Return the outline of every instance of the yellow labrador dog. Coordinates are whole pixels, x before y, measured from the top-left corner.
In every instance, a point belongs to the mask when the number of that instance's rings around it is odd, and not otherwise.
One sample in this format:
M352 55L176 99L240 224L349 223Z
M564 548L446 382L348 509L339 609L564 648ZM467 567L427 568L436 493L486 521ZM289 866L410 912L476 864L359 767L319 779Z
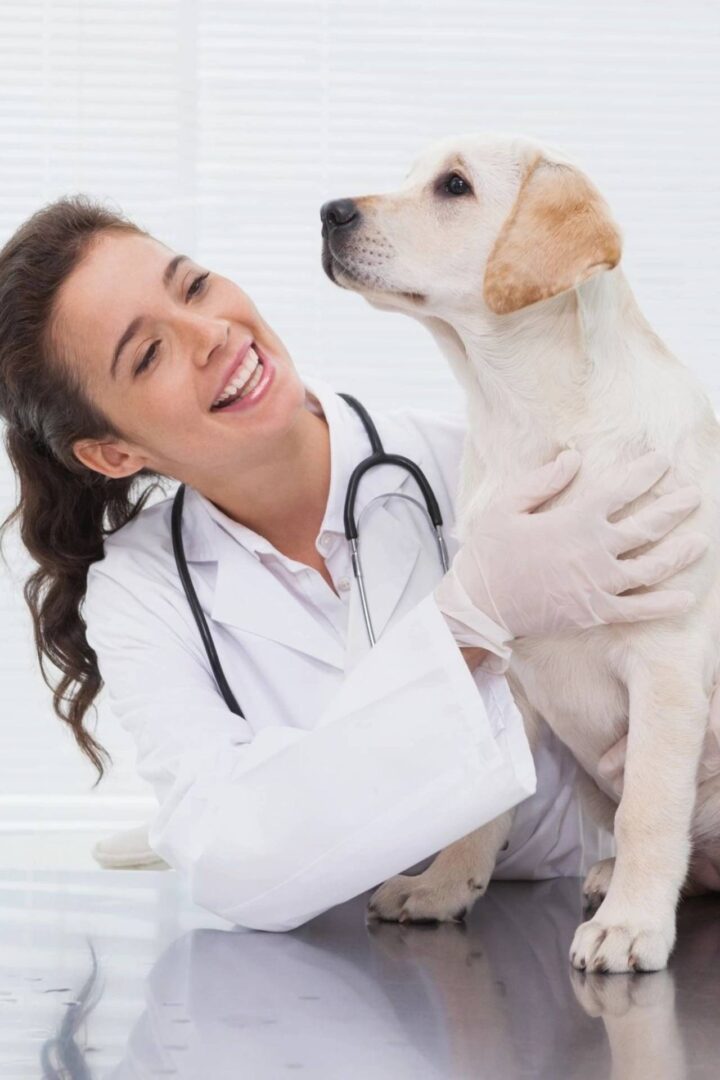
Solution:
M375 307L408 313L431 330L467 395L468 430L459 503L459 537L466 535L473 515L516 477L552 459L568 444L582 452L581 471L556 501L573 500L589 485L601 485L609 464L628 462L653 448L666 454L674 467L630 509L630 513L667 490L670 473L678 484L697 484L703 492L703 504L677 528L717 537L720 530L720 428L704 391L646 323L620 266L621 236L605 202L590 180L561 153L521 137L475 136L438 142L419 158L398 192L330 202L323 207L324 269L337 285L360 292ZM687 615L515 641L508 676L532 742L541 716L570 748L583 768L583 784L599 821L615 831L617 858L594 866L585 884L586 893L603 899L593 917L578 927L569 954L575 967L616 972L664 968L675 941L675 909L680 893L720 888L720 779L698 772L720 654L720 546L714 543L700 560L671 579L673 586L693 589L699 601ZM384 919L451 919L470 907L489 879L512 820L510 812L443 851L423 874L390 879L372 897L374 912ZM627 732L627 754L621 801L597 767L601 757Z

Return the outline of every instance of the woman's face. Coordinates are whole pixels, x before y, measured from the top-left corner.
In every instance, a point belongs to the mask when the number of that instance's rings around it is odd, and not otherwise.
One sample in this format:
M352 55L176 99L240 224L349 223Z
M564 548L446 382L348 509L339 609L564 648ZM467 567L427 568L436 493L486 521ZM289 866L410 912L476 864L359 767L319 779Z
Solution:
M129 476L145 466L200 488L204 477L219 477L242 462L244 469L263 463L297 420L305 401L305 389L283 344L265 322L251 300L236 284L144 235L109 230L99 235L59 292L52 330L66 363L76 367L90 399L126 437L109 441L77 440L73 450L85 465L112 477ZM212 408L238 358L251 340L262 365L257 386L236 410ZM246 354L244 373L254 366L253 350Z

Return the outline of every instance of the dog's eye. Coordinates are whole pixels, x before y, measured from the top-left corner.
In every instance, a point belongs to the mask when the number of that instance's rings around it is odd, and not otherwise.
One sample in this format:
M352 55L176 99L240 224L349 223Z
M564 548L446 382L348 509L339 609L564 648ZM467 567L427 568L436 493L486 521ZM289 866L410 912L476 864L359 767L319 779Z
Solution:
M454 196L458 196L471 193L471 189L469 185L462 176L456 173L452 173L445 181L443 187L446 192Z

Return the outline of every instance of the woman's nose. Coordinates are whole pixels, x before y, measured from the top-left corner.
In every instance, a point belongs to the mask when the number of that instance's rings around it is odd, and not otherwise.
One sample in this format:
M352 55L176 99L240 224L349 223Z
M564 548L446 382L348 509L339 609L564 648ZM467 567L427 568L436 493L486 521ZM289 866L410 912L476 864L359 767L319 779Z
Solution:
M329 229L347 226L357 222L360 216L359 209L352 199L346 198L327 202L321 207L320 214L322 223Z
M191 331L195 344L203 355L205 361L218 349L226 345L230 336L230 323L225 319L218 319L201 317L191 322Z

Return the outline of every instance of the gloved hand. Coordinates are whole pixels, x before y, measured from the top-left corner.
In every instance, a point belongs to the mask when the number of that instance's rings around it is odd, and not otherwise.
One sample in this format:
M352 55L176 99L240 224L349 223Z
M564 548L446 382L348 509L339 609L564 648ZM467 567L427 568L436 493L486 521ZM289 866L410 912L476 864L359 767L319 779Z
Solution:
M670 589L627 596L618 595L631 588L656 584L697 560L709 547L708 537L697 532L666 536L700 504L701 492L694 486L680 487L614 524L607 520L654 486L671 465L666 457L653 450L604 478L602 486L590 489L571 502L534 512L568 485L580 468L581 455L568 449L547 464L535 470L470 520L467 538L433 595L460 644L487 648L503 660L505 666L484 665L498 671L507 667L509 640L523 636L550 634L569 629L670 616L688 611L696 599L690 591ZM651 542L661 541L638 557L621 560L617 556ZM459 632L464 625L469 630L465 637Z

